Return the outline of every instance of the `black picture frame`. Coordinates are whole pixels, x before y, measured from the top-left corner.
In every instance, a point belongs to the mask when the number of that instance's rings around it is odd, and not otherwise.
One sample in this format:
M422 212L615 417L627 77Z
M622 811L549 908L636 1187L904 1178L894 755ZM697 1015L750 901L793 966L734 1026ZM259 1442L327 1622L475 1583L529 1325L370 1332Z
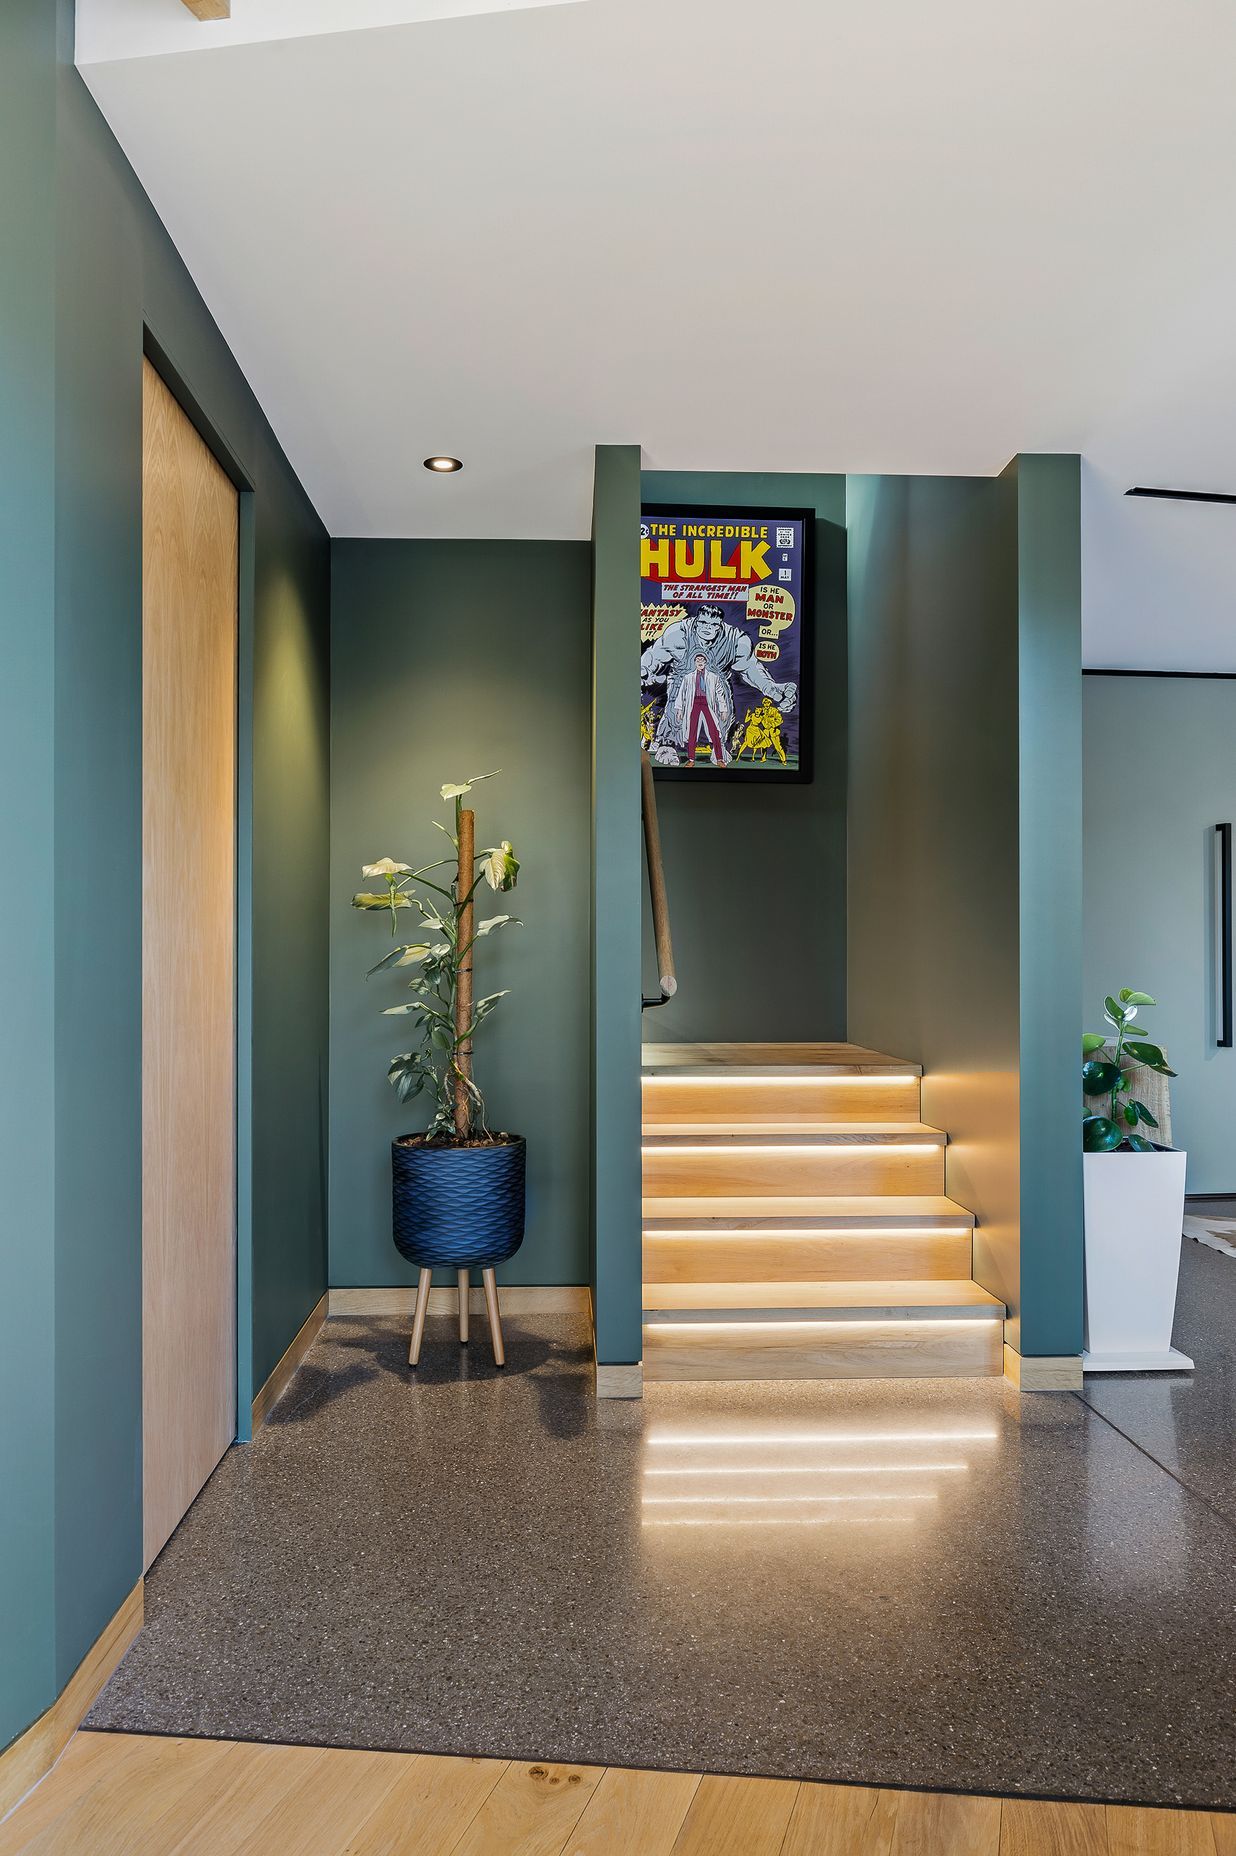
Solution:
M815 629L816 617L815 554L817 510L772 504L765 506L678 502L641 504L641 519L688 515L740 521L751 520L774 522L778 518L802 522L803 546L799 672L799 764L795 769L783 771L763 764L746 766L733 762L726 766L666 767L653 763L654 779L692 784L728 784L795 785L810 784L814 781L815 707Z

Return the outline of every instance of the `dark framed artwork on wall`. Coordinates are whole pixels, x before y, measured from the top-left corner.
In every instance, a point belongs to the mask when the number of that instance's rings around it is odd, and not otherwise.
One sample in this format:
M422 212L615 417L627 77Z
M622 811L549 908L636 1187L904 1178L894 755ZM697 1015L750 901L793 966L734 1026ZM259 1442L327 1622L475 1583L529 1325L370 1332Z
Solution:
M808 782L812 777L813 687L811 675L813 597L812 510L646 505L641 509L641 738L658 777L694 781Z

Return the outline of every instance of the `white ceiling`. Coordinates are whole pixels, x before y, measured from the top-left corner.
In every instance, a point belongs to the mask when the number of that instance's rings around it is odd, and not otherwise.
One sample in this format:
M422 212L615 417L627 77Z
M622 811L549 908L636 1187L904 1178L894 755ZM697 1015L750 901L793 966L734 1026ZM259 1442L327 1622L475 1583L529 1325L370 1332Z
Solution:
M1016 451L1075 450L1087 455L1087 545L1090 661L1160 663L1166 650L1236 653L1230 614L1236 583L1236 510L1126 503L1119 494L1132 481L1236 490L1236 352L1233 348L1236 10L1225 0L1038 0L1016 7L985 0L595 0L472 11L437 0L233 0L232 39L279 15L314 34L226 44L172 0L79 0L79 63L332 533L359 536L585 536L589 530L593 444L638 441L654 467L993 473ZM1148 581L1136 566L1140 550L1204 555L1187 596L1206 610L1188 637L1170 623L1171 572ZM442 450L466 460L458 477L430 477L420 460Z
M234 0L228 19L200 21L178 0L77 0L75 12L76 62L82 67L105 61L216 49L265 41L409 24L542 5L574 4L579 0Z

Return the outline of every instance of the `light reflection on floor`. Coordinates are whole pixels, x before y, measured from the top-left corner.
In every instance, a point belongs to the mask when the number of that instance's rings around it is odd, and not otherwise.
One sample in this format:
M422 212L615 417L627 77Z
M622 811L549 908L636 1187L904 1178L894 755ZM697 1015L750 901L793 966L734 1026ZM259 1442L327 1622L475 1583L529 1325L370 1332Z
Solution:
M995 1426L909 1426L902 1420L885 1428L859 1424L804 1430L800 1420L718 1421L701 1413L700 1418L649 1424L643 1436L641 1483L641 1525L643 1529L764 1527L809 1526L905 1527L927 1517L959 1476L965 1478L984 1449L999 1441Z

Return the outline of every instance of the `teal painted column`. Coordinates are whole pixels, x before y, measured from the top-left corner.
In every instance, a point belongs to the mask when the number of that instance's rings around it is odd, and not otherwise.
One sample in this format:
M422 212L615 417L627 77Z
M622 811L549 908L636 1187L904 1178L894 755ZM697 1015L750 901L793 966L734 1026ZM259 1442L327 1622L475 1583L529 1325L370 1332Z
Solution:
M1008 1337L1023 1355L1077 1355L1083 1344L1083 1216L1078 1074L1083 960L1081 580L1080 459L1075 455L1021 455L1015 461L1018 525L1018 781L1019 793L1021 1321Z
M640 1101L642 869L639 738L638 531L640 504L640 452L637 446L599 446L595 456L593 530L592 954L591 983L592 1080L591 1275L598 1365L639 1362L642 1355L642 1273Z

